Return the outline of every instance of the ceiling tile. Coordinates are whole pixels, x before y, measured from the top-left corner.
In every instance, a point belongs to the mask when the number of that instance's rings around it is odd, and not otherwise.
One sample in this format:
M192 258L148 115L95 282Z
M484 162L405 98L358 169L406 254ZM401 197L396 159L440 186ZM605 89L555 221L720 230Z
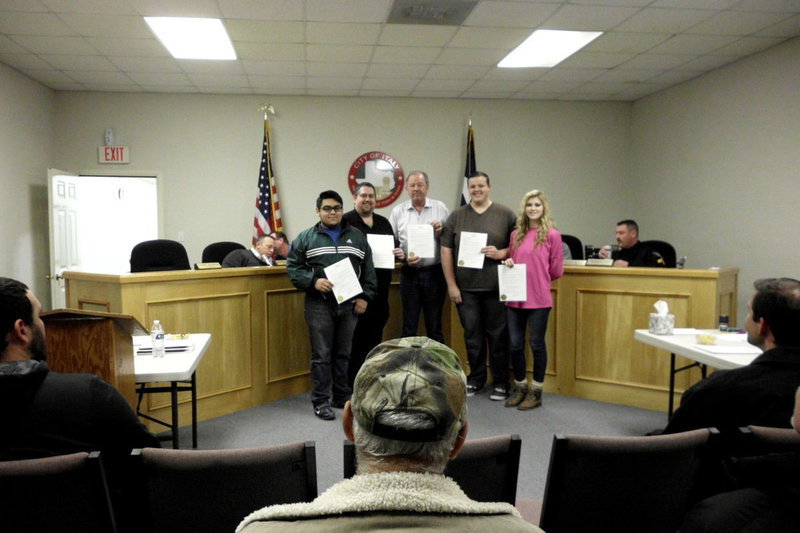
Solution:
M233 75L241 75L244 73L239 61L225 60L210 61L187 59L179 59L175 61L185 73L196 74Z
M417 87L417 90L422 91L463 91L468 89L474 82L470 80L433 80L425 79L420 82Z
M84 14L63 14L59 16L69 28L78 34L87 37L117 37L121 35L131 38L153 39L154 35L141 16L127 16Z
M308 22L305 29L306 41L310 43L353 44L373 45L377 43L381 30L381 24L361 24Z
M372 56L372 61L376 63L418 64L427 64L432 62L438 57L441 52L441 48L430 47L390 46L377 46Z
M286 76L305 76L305 63L301 61L266 61L244 60L242 63L244 72L253 75Z
M361 89L358 94L359 96L374 97L407 97L410 95L410 91L397 89L376 89L378 90Z
M194 73L186 74L192 82L198 86L213 87L249 87L249 83L246 75L242 74L231 74L224 76L220 76L216 74Z
M119 72L119 69L104 56L96 55L92 56L86 55L57 55L43 54L39 56L45 61L57 68L61 70L94 71Z
M74 80L62 72L57 70L32 70L24 70L25 74L42 83L75 83Z
M465 21L464 26L486 26L498 28L505 28L512 27L533 29L539 26L559 8L557 3L528 3L500 1L481 1L472 11Z
M739 39L735 36L681 34L673 37L650 50L652 54L689 54L691 53L700 55L711 52Z
M679 67L683 70L689 70L706 71L718 68L736 60L736 56L710 55L705 55L684 63Z
M340 90L345 89L359 89L362 83L362 79L357 79L345 77L314 77L316 78L309 77L307 80L307 85L308 89L336 89Z
M624 53L585 52L581 51L563 61L560 65L572 68L612 68L632 58L634 54Z
M40 0L43 4L56 13L74 13L97 14L122 15L134 15L138 14L129 4L126 0ZM22 2L33 3L29 0L17 0Z
M278 43L303 43L305 38L304 25L301 21L273 21L231 19L225 21L225 26L231 39L235 42L240 41Z
M374 47L370 46L348 45L333 45L307 44L306 60L311 61L352 62L357 63L361 62L365 63L370 61Z
M740 0L742 1L735 6L736 10L748 10L759 11L788 12L800 13L800 3L796 0Z
M431 67L425 64L420 65L410 64L404 64L373 63L368 67L367 75L371 78L413 78L417 79L423 77Z
M0 53L21 54L27 52L27 50L6 36L0 35Z
M73 36L77 34L55 14L42 13L4 12L0 18L0 32L11 35L65 36Z
M470 92L484 92L488 93L499 92L515 92L520 90L528 84L528 82L519 80L479 80L470 88Z
M448 43L453 37L458 29L457 27L428 25L409 25L387 24L380 35L379 42L382 45L419 46L442 46Z
M0 11L12 11L35 12L43 12L47 11L47 7L39 0L4 0L0 5Z
M602 31L614 28L640 10L634 7L616 7L579 5L565 4L543 23L542 27L549 29Z
M174 1L156 0L126 0L140 15L147 16L197 17L214 18L220 18L221 14L217 5L217 0L182 0L178 2Z
M511 28L505 29L474 27L461 27L448 45L453 47L474 48L501 49L505 50L505 55L524 41L533 32L528 29L515 29Z
M175 60L171 58L135 57L111 56L108 58L115 66L121 70L129 72L148 72L159 73L180 72L180 68Z
M780 38L746 37L744 37L732 43L714 50L714 54L726 55L747 56L766 49L776 45L784 40Z
M24 35L11 37L15 42L33 53L44 54L64 54L87 55L94 55L98 52L82 38L78 37L51 37Z
M133 72L128 75L135 83L142 85L178 86L184 86L191 85L191 82L187 75L183 73L165 73Z
M24 71L33 70L39 70L44 71L53 69L53 65L51 65L34 54L16 54L0 53L0 62L16 69Z
M775 13L765 13L730 11L719 13L688 29L688 33L693 33L717 35L747 35L762 30L775 24L786 18L784 15Z
M409 92L415 88L418 85L419 81L414 79L368 79L363 82L362 90L395 90Z
M578 81L583 82L592 80L608 72L608 69L588 68L577 68L557 67L547 71L538 79L545 81Z
M671 69L683 65L697 56L686 54L652 54L648 53L639 55L622 64L618 68L627 69L658 70Z
M489 69L485 66L457 65L432 65L425 76L428 79L474 79L482 77Z
M101 53L112 56L152 57L157 58L172 58L160 42L154 39L127 39L99 38L85 38L85 42Z
M248 76L251 85L255 88L280 88L305 89L306 84L306 80L305 76L263 76L258 75L254 76Z
M501 68L494 66L489 68L483 78L484 79L509 80L523 80L530 81L536 79L553 70L548 68Z
M648 8L640 11L618 26L614 31L656 33L666 33L671 34L683 31L714 15L717 12L710 10L684 9L670 9Z
M368 63L326 62L317 62L309 61L306 65L306 71L308 76L321 77L340 77L345 76L363 78L365 75L368 67Z
M105 84L122 84L127 85L132 83L132 80L125 74L121 72L82 71L76 69L73 74L85 84L96 84L100 83Z
M624 69L617 67L619 68L612 69L596 77L590 81L599 82L611 82L615 83L619 82L626 83L639 83L647 81L652 78L655 74L653 70L642 70Z
M717 10L728 9L740 2L742 0L655 0L650 7L667 8Z
M508 52L504 50L481 49L469 48L449 48L442 51L435 63L439 64L474 65L496 65Z
M591 42L581 50L588 52L612 52L641 53L648 50L671 37L671 34L663 33L642 33L620 32L613 31L603 34Z
M305 60L305 45L299 44L269 43L259 43L239 42L236 47L237 56L242 60L263 60L282 61Z
M800 33L800 15L794 15L774 25L760 31L755 35L765 37L780 37L787 38L799 35Z
M306 0L306 17L311 21L344 22L377 23L384 23L390 11L391 0Z
M224 17L235 19L290 21L299 21L303 20L303 2L298 0L218 0L219 9Z

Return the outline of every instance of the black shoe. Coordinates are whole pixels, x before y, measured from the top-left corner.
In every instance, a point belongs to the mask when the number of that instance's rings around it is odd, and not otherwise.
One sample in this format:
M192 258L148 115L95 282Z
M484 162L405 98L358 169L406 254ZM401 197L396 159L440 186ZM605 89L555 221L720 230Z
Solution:
M322 404L314 407L314 412L316 416L324 420L332 420L336 419L335 414L330 405L326 404Z
M483 385L472 384L468 384L467 387L467 397L471 397L481 392L483 388Z
M343 408L347 401L349 401L349 397L348 399L340 400L334 399L331 403L331 407L336 408Z

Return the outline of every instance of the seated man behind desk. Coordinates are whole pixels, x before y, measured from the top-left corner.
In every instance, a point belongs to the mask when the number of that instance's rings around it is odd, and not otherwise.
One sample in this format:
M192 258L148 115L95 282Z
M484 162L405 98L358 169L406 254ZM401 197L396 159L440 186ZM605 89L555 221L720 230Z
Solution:
M271 506L258 510L244 519L236 531L250 533L312 531L331 533L361 531L484 531L494 533L519 532L541 532L539 528L524 521L511 504L476 502L466 497L456 483L442 474L448 459L456 456L466 438L466 380L457 355L446 346L424 337L409 337L385 342L372 351L356 377L352 400L346 404L343 417L345 435L355 443L359 475L335 485L312 502Z
M714 427L726 432L748 425L788 427L792 415L796 389L800 379L800 281L786 278L760 279L754 283L756 291L749 302L749 312L745 320L748 342L765 350L747 366L732 370L719 370L686 390L664 433L675 433L699 428Z
M615 232L617 242L621 249L615 254L613 266L620 267L665 267L666 265L662 256L639 241L638 234L638 225L634 220L628 219L617 223ZM599 256L604 259L609 258L610 250L604 248L599 251Z
M287 235L282 231L274 231L268 234L274 239L273 260L285 260L288 258L290 247L290 242Z
M275 243L274 238L267 234L263 234L258 237L255 245L249 249L240 249L232 251L223 259L222 268L239 267L264 266L274 266L272 255Z

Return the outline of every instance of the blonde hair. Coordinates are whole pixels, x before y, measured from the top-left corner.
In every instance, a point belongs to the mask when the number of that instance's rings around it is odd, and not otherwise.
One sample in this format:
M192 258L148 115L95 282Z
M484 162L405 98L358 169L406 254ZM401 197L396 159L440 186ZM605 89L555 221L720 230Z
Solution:
M546 241L549 230L555 228L555 222L550 217L550 205L548 200L544 193L537 188L528 192L523 196L517 221L516 228L517 232L514 241L514 248L518 248L531 228L531 222L529 218L526 214L526 204L533 198L538 198L542 201L543 213L537 229L537 236L534 247L541 245Z

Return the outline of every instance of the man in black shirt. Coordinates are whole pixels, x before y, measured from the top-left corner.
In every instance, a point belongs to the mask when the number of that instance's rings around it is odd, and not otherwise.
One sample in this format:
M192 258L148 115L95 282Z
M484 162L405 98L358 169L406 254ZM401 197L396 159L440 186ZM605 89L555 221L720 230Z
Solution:
M354 333L348 370L348 380L351 387L360 368L370 350L382 341L384 327L389 317L389 290L392 274L392 269L376 268L377 292L375 299L371 302L365 313L360 316ZM375 187L370 183L365 181L357 185L354 194L354 209L345 214L342 219L365 234L389 235L393 237L395 245L393 251L398 260L402 258L403 253L393 232L392 227L388 219L374 212L376 197Z
M627 219L617 223L615 232L617 242L621 249L614 256L614 261L613 266L620 267L665 267L666 265L662 256L640 242L638 236L638 225L633 219ZM606 248L602 248L599 254L601 258L609 258L610 251Z

